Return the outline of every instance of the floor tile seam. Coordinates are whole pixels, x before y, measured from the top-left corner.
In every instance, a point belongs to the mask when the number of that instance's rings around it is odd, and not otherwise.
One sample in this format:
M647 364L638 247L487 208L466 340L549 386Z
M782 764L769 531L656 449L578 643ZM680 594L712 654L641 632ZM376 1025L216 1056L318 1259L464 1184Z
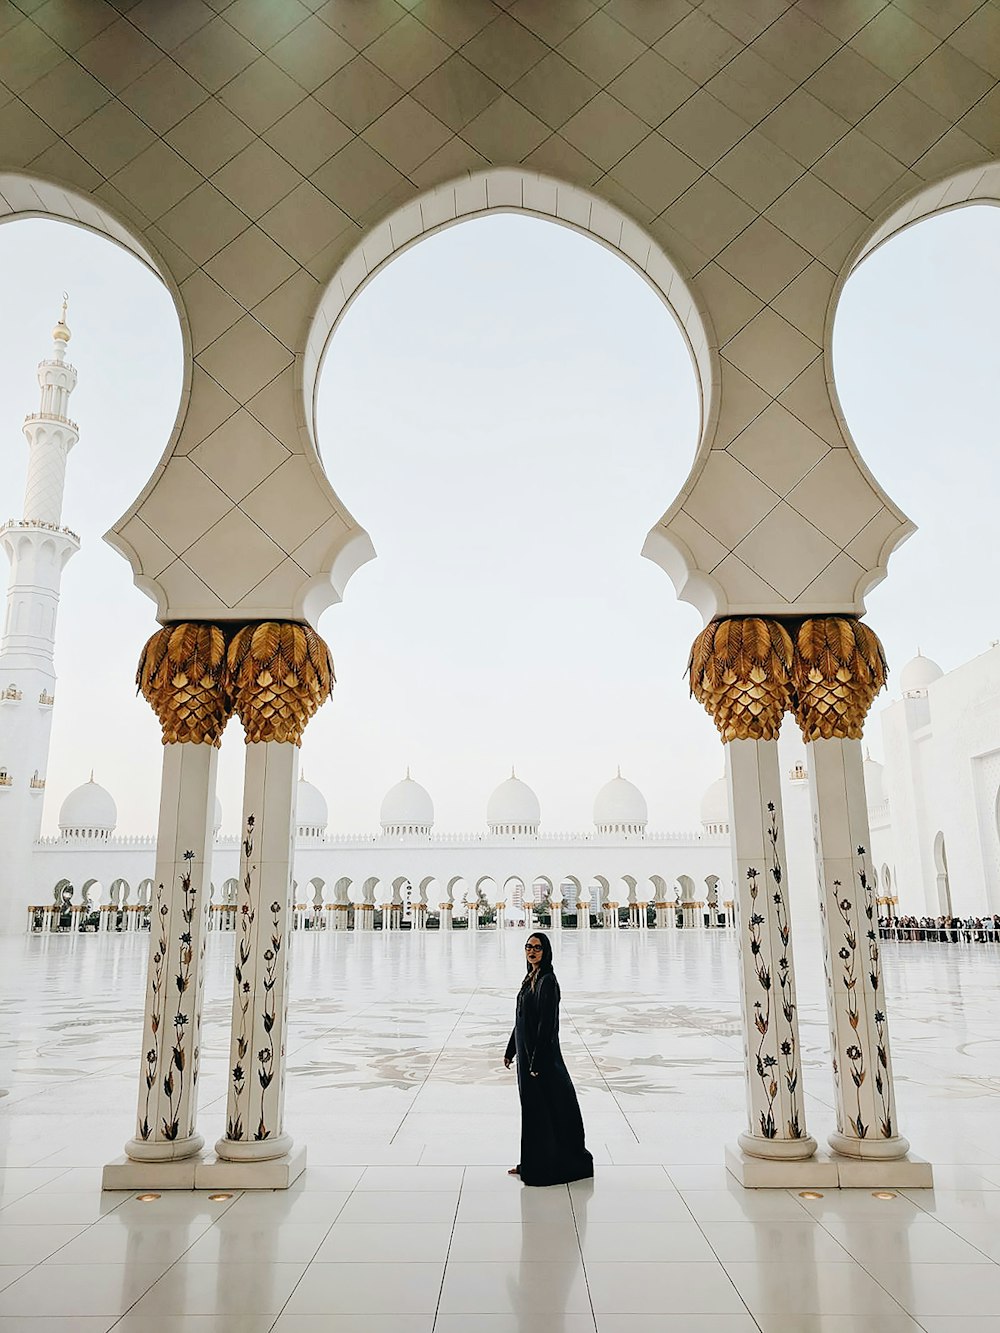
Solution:
M847 1260L856 1263L860 1262L855 1257L829 1228L821 1217L810 1213L809 1216L813 1218L815 1224L824 1232L828 1239L834 1242L844 1253ZM829 1218L829 1222L846 1222L851 1226L856 1219L852 1217L848 1219L842 1216ZM841 1259L828 1262L843 1262ZM796 1221L795 1225L800 1225Z
M936 1218L936 1221L953 1235L985 1256L989 1263L996 1267L1000 1267L1000 1259L995 1258L987 1252L959 1232L955 1230L951 1222ZM935 1261L921 1261L921 1266L926 1262L932 1263Z
M452 1219L448 1243L442 1268L441 1276L434 1308L432 1323L432 1333L437 1324L444 1286L447 1275L454 1235L464 1187L465 1173L467 1168L463 1166L462 1177Z
M580 1233L578 1220L572 1190L567 1187L571 1212L580 1260L580 1266L586 1290L591 1316L593 1320L596 1333L598 1329L597 1313L594 1309L593 1301L583 1248L583 1242Z
M622 1105L614 1088L610 1085L589 1045L581 1033L575 1021L570 1017L570 1023L577 1037L593 1064L604 1087L614 1102L618 1112L624 1121L638 1146L641 1142Z
M435 1056L416 1089L414 1100L424 1089L432 1077L434 1071L442 1057L444 1052L466 1014L475 997L479 995L479 988L475 987L467 997L465 1004L456 1016L444 1040L440 1045ZM389 1140L389 1146L392 1146L411 1112L413 1108L408 1108L403 1114L399 1124ZM421 1157L426 1149L426 1145L421 1151ZM459 1192L459 1203L461 1199L461 1186Z

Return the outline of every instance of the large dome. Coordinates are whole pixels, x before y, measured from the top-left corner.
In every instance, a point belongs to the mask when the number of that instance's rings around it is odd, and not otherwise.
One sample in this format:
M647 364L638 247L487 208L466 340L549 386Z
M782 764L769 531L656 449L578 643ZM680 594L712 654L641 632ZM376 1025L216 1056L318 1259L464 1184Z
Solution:
M305 837L318 837L324 834L328 821L328 808L324 797L317 787L300 777L296 792L295 821L297 835Z
M941 678L944 673L937 663L918 652L917 656L910 660L903 668L900 675L900 686L904 697L921 697L926 695L927 688Z
M647 803L641 791L633 784L622 777L619 769L617 776L603 786L596 796L594 806L594 821L599 833L640 833L648 823Z
M408 769L406 777L387 792L381 805L380 822L384 833L397 835L418 834L429 834L434 823L434 812L432 798L423 786L411 778Z
M487 823L491 832L503 834L526 833L537 833L540 822L540 806L537 796L529 786L517 778L512 771L511 777L501 784L489 798L487 809Z
M61 836L68 837L107 840L117 825L117 806L110 793L94 781L92 775L89 781L70 792L62 804L58 820Z
M701 824L707 833L728 833L730 821L728 787L726 777L721 777L707 788L702 798L700 809Z

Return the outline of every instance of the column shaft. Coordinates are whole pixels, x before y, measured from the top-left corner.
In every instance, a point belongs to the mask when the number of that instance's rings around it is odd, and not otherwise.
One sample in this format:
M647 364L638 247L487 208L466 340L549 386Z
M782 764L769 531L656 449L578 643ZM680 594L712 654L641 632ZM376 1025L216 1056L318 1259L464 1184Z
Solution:
M782 817L777 740L731 740L725 747L733 841L734 874L737 885L742 1006L744 1019L749 1130L738 1138L743 1151L755 1157L790 1159L812 1157L817 1145L806 1129L801 1080L800 1051Z
M136 1136L126 1146L127 1156L138 1161L171 1161L196 1155L204 1140L195 1130L205 946L218 749L210 743L172 743L164 746L148 968ZM114 904L108 914L109 927L115 913Z
M860 739L812 740L807 747L823 941L825 975L833 1059L837 1128L828 1141L837 1153L864 1159L890 1159L905 1156L910 1144L898 1133L872 871L868 851L870 839Z
M215 1145L218 1157L233 1161L261 1161L285 1155L292 1144L283 1127L287 1006L287 982L293 853L294 807L300 749L292 742L262 741L247 743L244 784L243 826L235 951L233 1017L225 1136Z

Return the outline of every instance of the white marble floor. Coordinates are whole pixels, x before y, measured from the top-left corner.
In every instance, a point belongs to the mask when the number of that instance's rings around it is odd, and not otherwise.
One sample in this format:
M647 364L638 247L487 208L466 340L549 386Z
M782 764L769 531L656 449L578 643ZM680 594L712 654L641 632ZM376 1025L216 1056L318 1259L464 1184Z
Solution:
M791 1191L744 1192L721 1168L723 1149L744 1125L743 1078L732 933L668 932L566 933L555 945L563 995L563 1047L577 1083L597 1170L594 1182L542 1190L523 1188L503 1170L516 1159L519 1123L514 1079L501 1065L523 958L523 933L295 936L287 1128L310 1152L308 1173L287 1194L243 1194L215 1203L202 1194L166 1194L151 1203L99 1190L100 1168L133 1132L146 936L0 939L0 1084L11 1091L0 1102L0 1333L483 1333L983 1333L1000 1329L1000 986L1000 947L899 944L885 949L901 1129L935 1166L936 1188L879 1200L868 1191L829 1192L810 1202ZM200 1127L210 1144L222 1132L232 934L210 938ZM799 983L809 1128L821 1141L833 1126L818 945L799 940Z

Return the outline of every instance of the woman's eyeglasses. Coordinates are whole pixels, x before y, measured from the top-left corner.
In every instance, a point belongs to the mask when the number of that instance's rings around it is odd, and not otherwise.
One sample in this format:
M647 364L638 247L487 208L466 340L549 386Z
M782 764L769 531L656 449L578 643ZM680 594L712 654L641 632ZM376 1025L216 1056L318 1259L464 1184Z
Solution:
M542 952L542 946L538 945L534 945L526 944L525 947L525 951L530 952Z

